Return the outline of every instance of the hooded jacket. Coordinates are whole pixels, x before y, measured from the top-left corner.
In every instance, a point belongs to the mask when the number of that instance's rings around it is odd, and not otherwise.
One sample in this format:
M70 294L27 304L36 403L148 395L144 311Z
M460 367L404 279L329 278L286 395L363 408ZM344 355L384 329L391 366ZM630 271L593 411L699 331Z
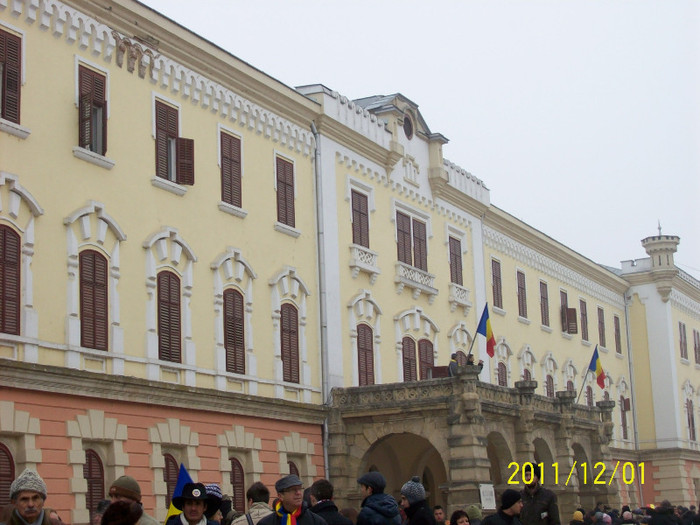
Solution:
M382 493L372 494L366 498L362 503L362 507L357 518L357 525L401 525L401 519L397 503L389 494Z

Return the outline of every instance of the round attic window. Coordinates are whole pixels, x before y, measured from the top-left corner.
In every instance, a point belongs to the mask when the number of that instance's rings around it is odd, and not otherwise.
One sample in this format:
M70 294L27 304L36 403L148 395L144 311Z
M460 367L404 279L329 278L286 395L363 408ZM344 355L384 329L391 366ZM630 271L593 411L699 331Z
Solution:
M409 140L413 137L414 130L412 121L408 114L404 114L403 126L404 132L406 136Z

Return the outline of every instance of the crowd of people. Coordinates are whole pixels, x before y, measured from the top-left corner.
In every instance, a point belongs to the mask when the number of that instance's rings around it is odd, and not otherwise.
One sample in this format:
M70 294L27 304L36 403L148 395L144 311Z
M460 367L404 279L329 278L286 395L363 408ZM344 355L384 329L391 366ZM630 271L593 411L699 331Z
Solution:
M230 497L224 496L218 484L186 483L179 495L172 497L172 505L179 512L169 515L164 525L561 525L557 498L554 492L540 485L541 474L535 464L526 477L530 482L522 491L507 489L501 494L497 511L485 517L478 503L455 509L448 519L444 508L439 505L429 506L427 493L419 477L415 476L402 485L399 500L386 493L386 478L378 471L367 472L357 479L362 501L359 509L349 508L338 509L334 501L334 487L327 479L319 479L304 491L302 480L294 474L283 476L275 484L276 497L270 503L271 493L262 482L254 482L246 492L247 510L234 508ZM694 508L674 507L666 500L658 506L632 510L628 507L613 510L601 504L588 511L579 507L573 513L569 525L700 525L700 517ZM34 471L27 469L10 485L10 505L0 510L0 525L66 525L55 511L44 505L48 495L45 481ZM144 512L141 502L141 491L138 482L130 476L121 476L110 486L108 499L100 501L93 510L90 525L160 525L155 519Z

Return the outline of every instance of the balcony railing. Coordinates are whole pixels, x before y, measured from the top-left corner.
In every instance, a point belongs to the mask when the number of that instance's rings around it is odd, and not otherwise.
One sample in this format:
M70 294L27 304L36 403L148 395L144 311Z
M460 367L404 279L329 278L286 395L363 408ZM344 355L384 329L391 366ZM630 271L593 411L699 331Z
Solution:
M368 248L354 244L350 244L350 267L352 271L352 277L356 278L360 271L368 273L370 276L370 283L373 284L380 273L380 271L377 265L378 254Z
M467 316L472 305L470 301L470 290L462 286L455 283L449 283L449 295L448 299L450 304L450 308L452 312L458 307L462 307L464 310L464 315Z
M417 299L422 292L428 295L429 304L433 303L435 297L439 292L434 286L435 276L429 273L397 260L396 267L395 281L398 294L402 293L404 287L410 287L413 291L413 300Z

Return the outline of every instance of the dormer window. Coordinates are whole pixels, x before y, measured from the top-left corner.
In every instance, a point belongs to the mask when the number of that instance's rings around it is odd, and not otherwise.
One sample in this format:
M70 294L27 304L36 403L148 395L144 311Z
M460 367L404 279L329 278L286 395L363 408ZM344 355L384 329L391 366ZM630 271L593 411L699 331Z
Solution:
M404 114L403 125L404 132L408 140L412 139L414 131L413 123L409 115L408 114Z

